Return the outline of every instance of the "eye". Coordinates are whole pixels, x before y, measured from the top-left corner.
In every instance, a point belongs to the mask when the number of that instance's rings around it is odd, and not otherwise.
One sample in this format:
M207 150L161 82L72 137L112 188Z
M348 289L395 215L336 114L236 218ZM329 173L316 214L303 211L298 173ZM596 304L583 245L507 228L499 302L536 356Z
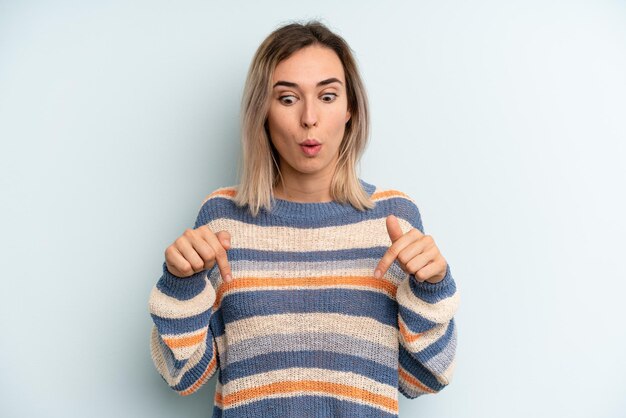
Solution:
M279 101L284 104L286 105L290 105L294 103L295 103L295 96L293 95L284 95L279 97Z
M337 94L333 93L324 93L326 94L322 95L322 101L330 103L330 102L334 101L337 96Z

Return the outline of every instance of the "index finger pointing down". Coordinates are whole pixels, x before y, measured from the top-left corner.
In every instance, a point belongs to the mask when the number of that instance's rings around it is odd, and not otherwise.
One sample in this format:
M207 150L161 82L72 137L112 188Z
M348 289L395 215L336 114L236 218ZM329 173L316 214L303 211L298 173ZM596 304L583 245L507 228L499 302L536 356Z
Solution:
M208 240L214 251L217 264L221 275L225 282L229 283L232 279L232 274L230 266L228 260L226 251L215 234L209 234Z

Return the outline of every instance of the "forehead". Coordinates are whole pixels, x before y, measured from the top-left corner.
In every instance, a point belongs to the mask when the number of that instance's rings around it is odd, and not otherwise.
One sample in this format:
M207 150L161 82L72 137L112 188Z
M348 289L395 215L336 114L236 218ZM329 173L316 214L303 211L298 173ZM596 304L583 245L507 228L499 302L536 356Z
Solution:
M343 66L335 51L329 48L317 45L313 45L300 49L284 60L278 63L274 71L273 78L273 83L280 80L294 82L302 86L307 85L313 86L319 81L333 77L335 77L345 83Z

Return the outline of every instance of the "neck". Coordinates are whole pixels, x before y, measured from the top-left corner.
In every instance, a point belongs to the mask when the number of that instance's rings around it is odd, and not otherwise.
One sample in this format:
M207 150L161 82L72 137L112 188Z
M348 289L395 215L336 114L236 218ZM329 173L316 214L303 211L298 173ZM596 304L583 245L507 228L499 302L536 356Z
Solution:
M274 189L274 196L279 199L306 203L325 202L333 201L330 194L330 186L332 178L332 172L326 173L304 174L306 173L292 173L289 175L283 172L283 181L279 180Z

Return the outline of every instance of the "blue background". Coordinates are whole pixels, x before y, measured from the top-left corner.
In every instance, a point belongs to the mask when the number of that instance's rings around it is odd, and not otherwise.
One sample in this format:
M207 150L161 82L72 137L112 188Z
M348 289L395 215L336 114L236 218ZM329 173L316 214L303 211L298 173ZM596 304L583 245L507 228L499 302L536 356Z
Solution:
M458 323L458 364L452 384L440 393L411 400L400 397L400 417L622 417L626 415L626 330L624 245L626 201L626 4L622 1L376 1L333 2L81 1L0 1L0 182L1 186L0 415L4 417L209 417L216 377L191 397L178 397L160 378L150 360L148 294L160 275L164 250L193 222L203 198L215 188L235 184L239 152L239 104L248 65L259 43L279 24L317 17L347 39L356 54L372 105L372 137L359 173L367 182L406 191L418 202L425 228L450 264L461 295Z

